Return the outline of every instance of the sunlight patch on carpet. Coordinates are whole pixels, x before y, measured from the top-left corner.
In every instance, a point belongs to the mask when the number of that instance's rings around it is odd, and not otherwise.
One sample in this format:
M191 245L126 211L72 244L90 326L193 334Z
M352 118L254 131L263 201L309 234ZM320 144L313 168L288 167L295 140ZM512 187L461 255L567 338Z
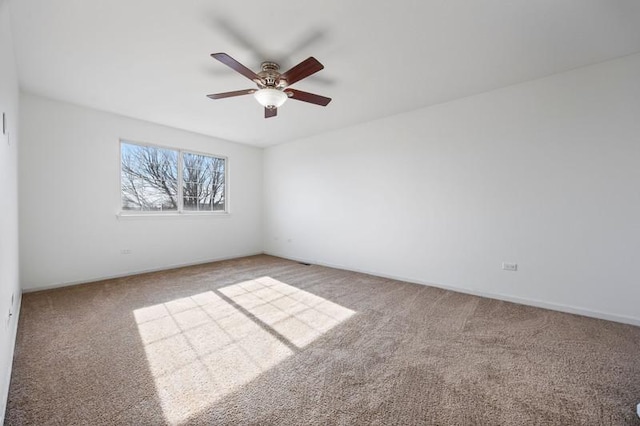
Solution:
M313 341L329 330L352 316L355 312L332 302L269 277L257 279L135 310L134 315L166 420L172 424L180 423L246 384Z
M353 315L353 311L323 298L268 277L256 279L219 289L221 293L228 297L297 347L301 348L307 345L329 330Z

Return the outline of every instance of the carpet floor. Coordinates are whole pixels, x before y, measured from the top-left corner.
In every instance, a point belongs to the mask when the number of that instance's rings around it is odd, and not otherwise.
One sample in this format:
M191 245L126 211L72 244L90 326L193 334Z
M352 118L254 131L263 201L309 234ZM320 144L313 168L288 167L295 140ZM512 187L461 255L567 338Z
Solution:
M23 298L5 424L12 425L185 425L189 424L338 425L358 424L373 425L639 425L634 409L640 400L640 328L631 326L457 293L435 288L262 255L27 294Z

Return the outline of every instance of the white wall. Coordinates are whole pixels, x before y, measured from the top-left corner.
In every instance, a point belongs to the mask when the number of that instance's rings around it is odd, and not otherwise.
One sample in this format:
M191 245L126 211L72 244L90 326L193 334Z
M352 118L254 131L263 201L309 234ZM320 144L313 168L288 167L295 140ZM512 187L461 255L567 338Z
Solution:
M18 258L18 186L17 182L18 156L18 85L10 25L8 0L0 0L0 118L3 111L6 117L7 131L3 136L0 121L0 423L3 422L9 386L20 299L20 292Z
M538 80L267 149L265 153L265 250L275 255L447 287L463 291L633 323L640 324L640 84L640 54ZM502 261L519 263L518 272L501 271Z
M20 200L20 253L21 279L24 290L33 290L169 267L253 254L262 252L262 185L262 150L174 129L29 95L23 94L21 98L21 136L19 182ZM119 160L119 138L181 148L228 157L230 214L226 216L192 216L116 219L120 206ZM124 249L132 251L127 255L120 254Z

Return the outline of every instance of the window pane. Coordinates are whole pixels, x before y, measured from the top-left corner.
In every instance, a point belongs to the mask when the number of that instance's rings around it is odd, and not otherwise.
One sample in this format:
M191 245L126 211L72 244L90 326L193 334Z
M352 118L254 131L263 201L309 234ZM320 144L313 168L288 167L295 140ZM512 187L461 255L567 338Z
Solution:
M209 156L187 153L183 153L183 207L185 211L225 211L225 159Z
M177 163L178 155L177 151L155 147L121 142L121 184L122 210L157 211L174 211L178 210L177 199L177 190L178 186L177 175Z

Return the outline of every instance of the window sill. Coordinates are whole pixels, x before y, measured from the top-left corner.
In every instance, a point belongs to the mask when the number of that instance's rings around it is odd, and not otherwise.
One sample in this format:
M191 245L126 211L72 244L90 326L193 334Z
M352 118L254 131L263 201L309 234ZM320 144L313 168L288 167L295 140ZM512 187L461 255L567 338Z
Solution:
M116 220L138 220L159 219L163 220L165 219L188 218L196 218L200 219L213 218L228 218L231 216L229 212L180 212L160 213L142 212L138 213L120 212L116 214Z

